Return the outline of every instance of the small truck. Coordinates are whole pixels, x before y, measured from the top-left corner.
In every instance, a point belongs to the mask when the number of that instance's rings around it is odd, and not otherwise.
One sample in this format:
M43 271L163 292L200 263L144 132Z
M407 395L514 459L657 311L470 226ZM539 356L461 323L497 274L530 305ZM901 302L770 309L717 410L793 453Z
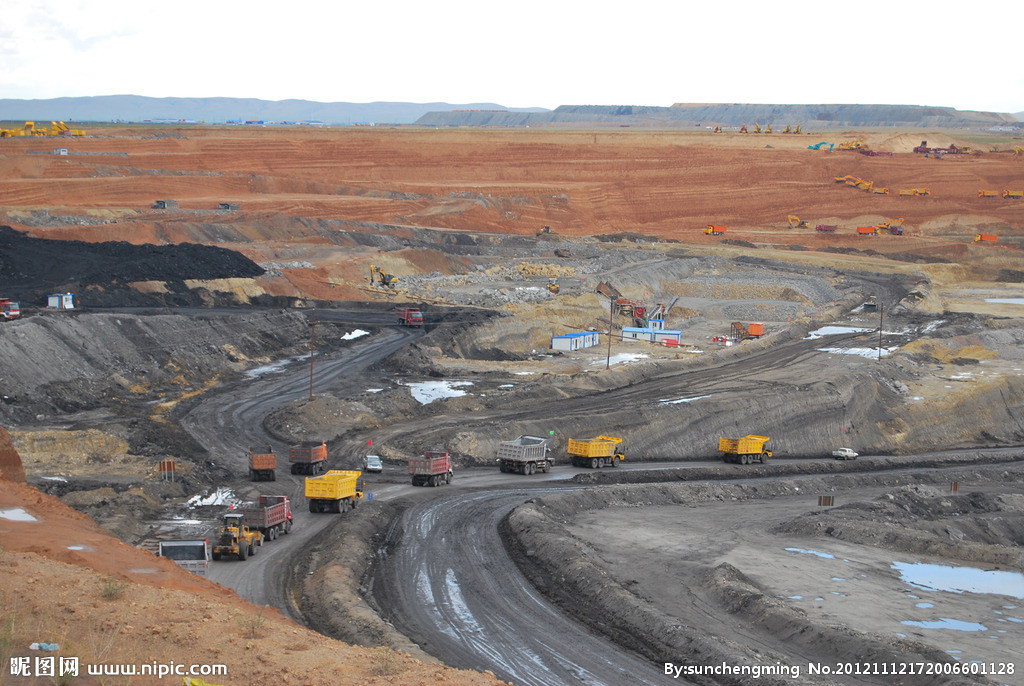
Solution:
M838 460L854 460L858 458L858 453L849 448L845 447L833 451L832 456Z
M208 541L204 540L170 540L159 542L157 555L173 561L185 570L197 575L206 576L209 568L210 556Z
M421 310L414 308L396 308L395 313L397 316L400 324L406 326L414 326L419 327L423 326L423 316Z
M277 457L275 451L270 446L265 449L249 447L248 452L249 476L250 481L276 481L276 475Z
M318 444L314 442L291 447L289 457L291 468L291 474L301 474L314 476L326 472L326 462L328 454L326 443L322 441Z
M244 562L248 556L256 555L256 548L262 546L263 536L258 530L250 530L243 522L243 514L232 512L224 515L223 522L219 532L218 542L214 547L212 553L213 560L219 560L224 556L233 556Z
M730 463L736 463L745 465L756 461L765 464L772 455L771 451L767 449L765 444L771 439L767 436L750 435L740 438L719 438L719 450L722 454L723 462Z
M411 480L413 486L436 486L450 483L453 477L450 454L448 451L426 451L423 456L408 459L408 467Z
M596 469L606 466L617 467L625 458L625 448L621 446L622 438L607 436L598 436L597 438L586 440L576 440L571 438L568 442L567 451L574 466Z
M20 318L20 303L11 300L7 298L0 298L0 320L8 321Z
M248 528L258 530L266 540L274 541L279 535L289 533L293 523L293 517L289 497L282 495L260 495L258 501L241 504L237 510L243 517L242 521Z
M330 470L324 475L313 477L307 477L305 481L305 496L308 500L310 513L342 513L355 508L358 500L364 496L358 482L362 472L358 470Z
M549 455L550 451L544 438L524 435L509 441L502 441L499 445L497 453L497 460L500 472L505 473L517 473L525 475L531 475L538 471L546 473L553 467L553 459Z

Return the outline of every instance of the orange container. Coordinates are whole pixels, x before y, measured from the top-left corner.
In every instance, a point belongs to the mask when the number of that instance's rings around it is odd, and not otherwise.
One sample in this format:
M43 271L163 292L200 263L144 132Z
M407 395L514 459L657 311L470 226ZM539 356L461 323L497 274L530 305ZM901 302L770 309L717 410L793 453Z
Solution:
M748 328L750 335L755 336L759 336L763 335L764 331L764 327L763 323L750 323Z

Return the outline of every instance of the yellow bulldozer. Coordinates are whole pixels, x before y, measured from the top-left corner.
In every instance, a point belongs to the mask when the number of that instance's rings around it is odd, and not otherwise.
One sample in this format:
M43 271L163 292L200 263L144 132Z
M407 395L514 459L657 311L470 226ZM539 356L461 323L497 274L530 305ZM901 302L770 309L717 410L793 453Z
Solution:
M371 265L371 284L393 289L396 288L399 282L398 278L385 272L380 268L374 265Z
M552 295L556 295L560 292L560 287L557 279L550 279L547 285L547 288Z

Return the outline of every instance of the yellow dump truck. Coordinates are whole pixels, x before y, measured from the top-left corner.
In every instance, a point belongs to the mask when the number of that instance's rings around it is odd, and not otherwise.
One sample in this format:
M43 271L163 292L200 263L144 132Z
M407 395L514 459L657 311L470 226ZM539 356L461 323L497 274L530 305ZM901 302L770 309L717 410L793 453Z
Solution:
M618 466L621 461L625 459L625 449L621 445L623 438L607 436L598 436L597 438L586 440L569 439L567 449L572 465L579 467L587 467L595 469L605 466Z
M320 476L314 477L307 477L305 481L305 495L309 502L309 512L314 513L321 513L325 512L342 513L354 508L358 500L364 496L358 482L362 472L357 470L331 470Z
M719 438L719 449L722 454L723 461L728 463L749 464L755 461L766 463L772 455L771 451L766 449L766 443L771 439L767 436L750 435L740 438Z

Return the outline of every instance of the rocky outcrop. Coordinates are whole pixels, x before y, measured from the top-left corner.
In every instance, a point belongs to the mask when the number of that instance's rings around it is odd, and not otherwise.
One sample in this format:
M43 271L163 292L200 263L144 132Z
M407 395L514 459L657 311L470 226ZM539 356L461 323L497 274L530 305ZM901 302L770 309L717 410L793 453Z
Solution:
M26 482L26 475L21 460L20 456L13 446L12 438L6 429L0 426L0 478L12 481L22 482Z

